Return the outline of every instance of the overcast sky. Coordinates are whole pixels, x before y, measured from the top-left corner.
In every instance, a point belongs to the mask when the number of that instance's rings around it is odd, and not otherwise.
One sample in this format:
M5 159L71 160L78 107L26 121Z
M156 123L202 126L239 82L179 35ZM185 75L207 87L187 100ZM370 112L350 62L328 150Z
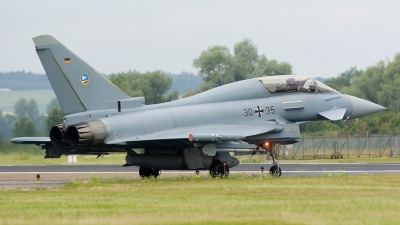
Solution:
M45 73L34 49L32 38L44 34L52 35L97 70L106 74L130 70L137 70L141 72L157 70L174 73L179 73L183 71L198 73L192 64L202 51L213 45L226 45L233 53L233 46L245 38L250 38L258 48L259 54L265 54L268 59L289 62L293 67L293 73L315 77L334 77L353 66L362 69L375 64L381 60L392 60L395 54L400 51L400 1L337 1L231 1L148 1L86 1L0 0L0 72L23 70L38 73Z

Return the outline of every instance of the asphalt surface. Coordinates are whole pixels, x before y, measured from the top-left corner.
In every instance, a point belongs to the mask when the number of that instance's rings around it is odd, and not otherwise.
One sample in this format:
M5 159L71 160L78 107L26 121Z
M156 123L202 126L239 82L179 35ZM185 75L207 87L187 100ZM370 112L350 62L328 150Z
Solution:
M51 165L43 167L40 165L35 165L31 166L0 166L0 190L23 189L55 188L68 183L72 180L87 180L94 176L105 178L113 178L117 177L132 178L139 178L138 172L139 168L134 166L126 167L119 165ZM280 164L282 171L282 176L299 176L303 175L310 176L320 176L328 173L330 174L345 173L350 175L357 174L377 174L400 173L400 164ZM239 164L238 166L229 169L231 174L238 173L259 173L262 165L265 169L265 173L267 173L272 164ZM175 171L163 170L161 176L167 177L191 175L194 174L194 171ZM41 178L40 182L36 182L36 177L38 173ZM201 171L202 176L207 176L207 171Z
M369 174L380 173L400 173L400 164L280 164L283 173L289 175L301 173L319 174L340 172L353 173L365 173ZM139 167L134 166L124 167L120 165L50 165L43 168L39 165L35 165L31 166L0 166L0 175L4 173L65 173L123 173L138 172ZM259 172L262 165L267 170L270 168L271 164L240 164L234 168L230 168L230 171L243 172ZM194 171L177 171L179 170L171 171L165 170L166 173L185 173L189 172L191 173Z

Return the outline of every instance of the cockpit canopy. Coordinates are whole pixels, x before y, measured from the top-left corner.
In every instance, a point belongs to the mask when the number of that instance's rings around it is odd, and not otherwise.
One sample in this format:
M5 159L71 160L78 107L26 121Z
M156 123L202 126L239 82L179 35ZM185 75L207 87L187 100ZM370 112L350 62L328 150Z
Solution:
M312 78L296 75L284 75L280 76L270 76L255 78L253 79L259 80L270 94L276 94L289 93L298 92L319 93L324 93L328 92L332 93L338 93L337 91L322 83Z

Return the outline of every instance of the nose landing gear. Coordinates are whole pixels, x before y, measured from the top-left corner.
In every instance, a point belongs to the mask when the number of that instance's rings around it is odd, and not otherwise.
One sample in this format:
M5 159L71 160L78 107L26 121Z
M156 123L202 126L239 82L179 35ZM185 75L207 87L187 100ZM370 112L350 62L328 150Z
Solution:
M274 145L273 145L268 142L263 143L265 144L258 146L260 147L266 151L267 155L268 158L272 158L273 163L269 171L270 176L279 177L282 175L282 171L278 163L278 160L276 160L277 156Z
M282 173L280 166L278 165L278 161L276 159L276 153L274 148L270 148L269 150L268 148L268 153L272 159L273 160L273 164L269 171L269 174L272 176L279 177L283 174Z

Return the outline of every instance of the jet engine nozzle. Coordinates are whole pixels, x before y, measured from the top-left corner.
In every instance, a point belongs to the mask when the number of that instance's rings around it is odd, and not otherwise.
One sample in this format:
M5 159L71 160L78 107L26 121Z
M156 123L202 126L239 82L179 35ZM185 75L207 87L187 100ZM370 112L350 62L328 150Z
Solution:
M59 124L57 125L52 127L50 131L50 137L49 135L52 145L56 147L63 145L61 144L66 144L66 140L65 133L63 129L63 124Z
M110 132L109 126L107 122L103 120L92 120L94 121L85 122L72 125L67 128L66 133L66 138L69 145L73 147L78 146L84 146L101 145L105 139L109 136Z

